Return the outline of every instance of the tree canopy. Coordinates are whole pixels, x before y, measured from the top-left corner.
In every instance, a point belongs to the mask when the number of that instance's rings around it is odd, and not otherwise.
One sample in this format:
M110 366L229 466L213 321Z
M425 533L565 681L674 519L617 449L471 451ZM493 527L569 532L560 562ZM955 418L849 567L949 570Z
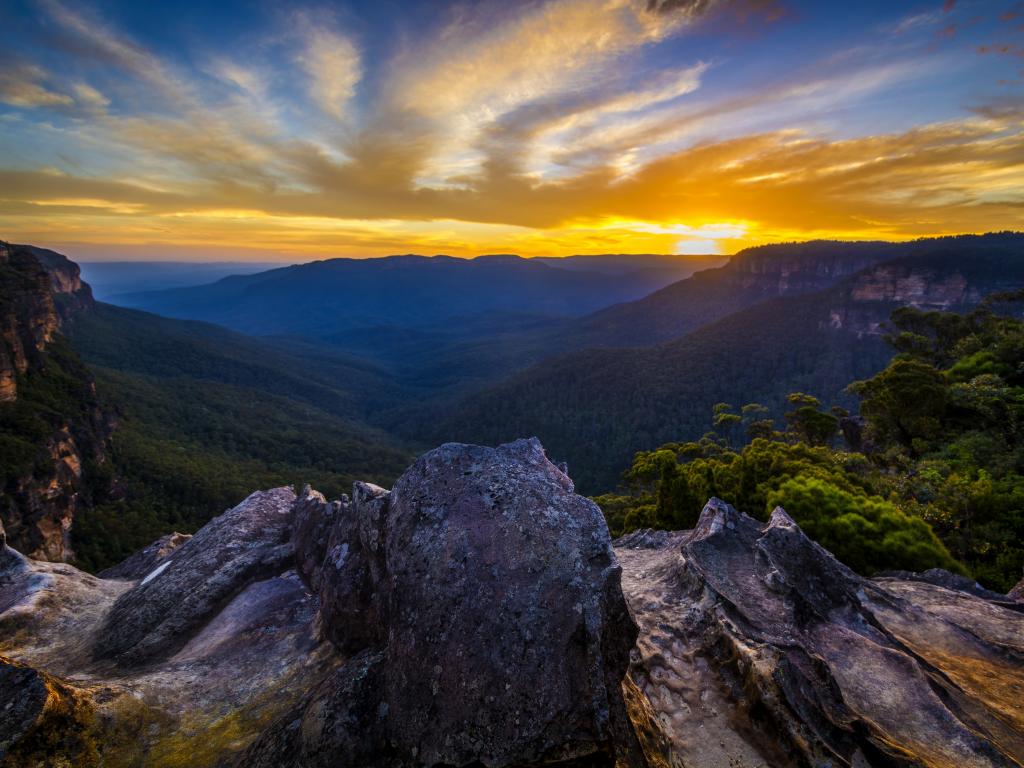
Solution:
M698 441L666 444L654 450L637 453L623 480L623 492L596 497L615 536L642 527L684 529L693 526L706 499L714 495L763 520L780 505L815 539L851 567L864 574L893 569L922 570L936 566L972 575L989 588L1006 591L1024 574L1024 323L1010 313L1024 298L1024 291L992 296L977 309L965 315L903 308L893 313L888 339L897 353L888 366L869 379L852 383L848 390L860 399L859 416L851 416L842 408L825 409L818 399L808 393L792 393L784 427L778 429L764 406L752 402L737 409L725 402L713 407L714 430ZM839 433L857 438L838 446Z

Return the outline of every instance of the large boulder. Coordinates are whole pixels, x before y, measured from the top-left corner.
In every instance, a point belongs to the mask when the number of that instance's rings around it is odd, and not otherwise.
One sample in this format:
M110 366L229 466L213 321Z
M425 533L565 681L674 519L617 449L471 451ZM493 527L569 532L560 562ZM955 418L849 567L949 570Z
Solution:
M1010 766L1024 762L1024 615L999 595L994 601L962 581L933 574L865 579L855 574L812 540L779 508L764 525L714 498L705 508L693 532L634 534L615 543L624 571L624 589L642 632L631 674L664 725L674 753L684 764L721 768L738 765Z
M422 456L388 492L367 484L356 484L351 503L334 506L307 493L300 501L295 558L320 598L322 628L340 650L356 657L298 708L297 716L263 738L246 758L246 765L452 765L517 766L576 760L592 764L643 764L644 758L627 716L621 686L636 633L620 589L620 574L603 517L594 503L574 493L572 482L546 458L538 440L522 440L495 448L448 443ZM332 521L325 529L310 521L314 518Z
M522 440L495 448L447 444L426 454L401 477L392 491L384 529L390 617L385 690L392 741L406 746L423 763L507 765L582 757L601 752L613 753L625 713L620 687L636 635L620 587L620 574L603 516L594 503L574 493L573 482L547 459L538 440Z
M295 494L289 487L254 493L234 508L215 518L186 542L174 550L118 599L106 619L95 646L96 659L111 659L122 665L132 665L167 657L179 649L236 594L254 581L279 575L290 566L292 559L291 534Z

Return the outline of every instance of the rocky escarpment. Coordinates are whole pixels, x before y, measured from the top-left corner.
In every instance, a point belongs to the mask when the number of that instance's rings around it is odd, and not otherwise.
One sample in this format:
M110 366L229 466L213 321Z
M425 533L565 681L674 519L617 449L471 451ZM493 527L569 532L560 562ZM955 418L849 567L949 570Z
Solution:
M36 558L58 561L72 557L68 532L82 499L86 467L104 463L104 442L111 426L99 409L91 375L60 335L61 322L92 305L91 291L80 279L77 265L54 252L0 243L0 436L5 437L0 465L0 513L13 545Z
M880 262L895 258L905 251L905 246L884 242L840 243L828 241L813 241L805 243L774 244L744 249L730 261L727 268L735 284L747 290L756 289L766 296L784 296L810 292L826 288L845 278Z
M31 254L23 249L0 242L0 402L11 402L17 399L17 378L42 364L42 354L59 326L59 322L48 273Z
M764 525L712 499L693 532L640 532L612 544L601 516L532 439L492 449L451 443L422 456L390 490L357 482L351 496L330 502L312 489L257 492L191 537L157 541L107 578L92 577L64 564L33 561L0 544L0 709L0 764L19 767L39 764L175 766L729 766L1011 766L1023 760L1024 614L1021 604L943 572L860 578L811 541L781 509Z
M521 441L494 449L450 444L424 455L390 491L359 483L350 498L330 503L311 490L297 498L288 488L258 492L175 547L157 543L110 579L92 577L66 565L31 561L8 549L0 564L0 653L85 695L96 716L87 742L133 765L542 765L645 765L659 748L648 723L636 734L621 687L637 628L629 618L608 533L596 505L573 493L572 481L546 459L537 441ZM129 579L143 562L156 564L140 579ZM629 708L643 714L643 703L635 700Z
M965 312L978 306L987 296L1020 289L1022 277L1021 261L1014 250L1003 250L979 246L975 252L939 251L926 257L911 256L872 266L860 272L833 290L827 298L830 327L859 333L877 335L887 331L888 321L893 310L899 307L912 307L920 310Z
M1013 766L1024 761L1024 614L1019 605L951 574L902 575L869 580L857 576L809 539L780 508L765 525L713 499L692 532L640 532L617 542L616 551L624 567L624 588L641 631L631 674L649 700L682 764L706 766L809 765L884 766Z
M16 245L9 248L30 253L36 259L46 272L49 278L50 290L54 297L58 313L63 321L70 319L78 312L93 308L94 302L91 287L81 279L80 266L62 254L48 249L27 245Z

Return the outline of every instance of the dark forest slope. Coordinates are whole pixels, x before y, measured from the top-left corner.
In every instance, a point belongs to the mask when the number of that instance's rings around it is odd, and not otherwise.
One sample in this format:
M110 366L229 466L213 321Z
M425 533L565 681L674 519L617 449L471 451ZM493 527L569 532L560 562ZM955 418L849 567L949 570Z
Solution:
M417 426L426 437L498 443L512 435L537 435L553 455L569 461L575 479L587 493L612 488L635 451L675 440L695 439L711 427L711 408L717 402L761 402L778 412L790 391L806 391L828 402L842 402L847 383L871 375L885 365L891 353L881 338L881 325L895 307L909 304L926 308L960 310L976 305L987 292L1024 286L1024 259L1015 248L985 249L968 258L956 247L875 265L824 291L765 301L710 324L678 340L657 347L585 350L550 359L465 401L437 423L420 422Z

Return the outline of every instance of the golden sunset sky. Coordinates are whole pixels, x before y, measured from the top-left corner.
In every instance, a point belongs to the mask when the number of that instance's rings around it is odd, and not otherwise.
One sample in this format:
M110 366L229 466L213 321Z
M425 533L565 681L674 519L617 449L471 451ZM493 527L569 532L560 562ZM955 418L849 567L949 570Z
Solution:
M808 238L905 239L928 235L1024 228L1024 4L1011 2L827 3L706 0L553 0L530 2L357 2L308 5L252 2L164 3L3 1L8 60L0 73L0 238L51 247L80 259L288 259L411 253L561 255L580 253L730 253L751 244Z

